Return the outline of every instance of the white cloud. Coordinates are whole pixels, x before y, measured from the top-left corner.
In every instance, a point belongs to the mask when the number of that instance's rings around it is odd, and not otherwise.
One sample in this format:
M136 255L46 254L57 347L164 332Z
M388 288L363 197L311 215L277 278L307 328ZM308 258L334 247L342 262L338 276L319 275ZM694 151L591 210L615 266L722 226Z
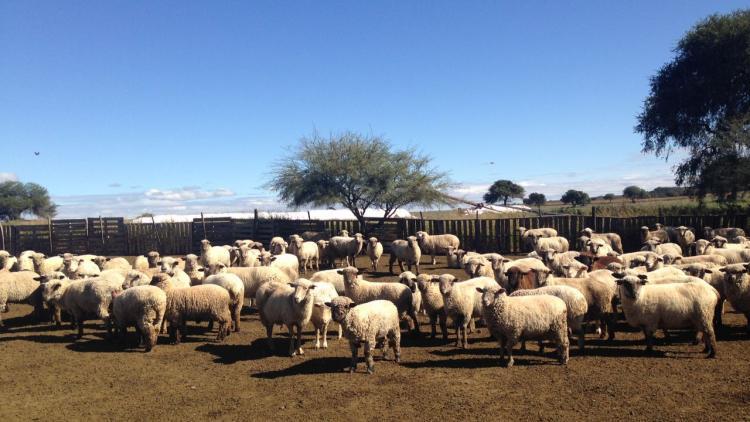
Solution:
M0 182L13 181L18 181L17 176L15 173L7 172L0 172Z
M198 187L193 186L189 186L178 189L170 190L150 189L144 193L147 198L156 200L177 201L187 201L203 199L229 197L235 196L235 193L229 189L221 188L213 190L202 190Z

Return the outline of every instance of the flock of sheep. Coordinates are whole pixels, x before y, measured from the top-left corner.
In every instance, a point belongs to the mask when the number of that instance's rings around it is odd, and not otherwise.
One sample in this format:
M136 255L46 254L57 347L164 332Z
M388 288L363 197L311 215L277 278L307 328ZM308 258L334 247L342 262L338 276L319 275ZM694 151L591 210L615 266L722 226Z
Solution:
M363 345L367 371L373 372L373 350L393 348L395 362L400 360L401 323L419 334L418 312L429 317L432 338L436 337L438 323L444 340L448 338L448 320L455 329L456 347L468 347L467 333L473 330L475 321L482 320L500 344L503 362L512 367L514 346L527 340L550 341L556 346L560 363L568 362L569 338L574 337L582 351L587 327L612 340L620 308L627 323L644 331L647 350L651 350L656 330L693 329L709 357L716 356L716 329L721 327L724 300L750 320L750 244L741 228L703 229L700 238L688 227L641 228L642 250L625 254L619 234L582 231L573 251L568 240L550 228L518 229L530 254L514 261L494 252L482 254L461 250L458 237L450 234L436 235L421 232L390 244L389 272L397 261L401 270L398 283L368 281L354 265L356 256L366 253L375 272L384 249L378 239L345 232L326 240L316 233L272 238L267 251L262 243L239 239L234 245L214 246L203 239L200 255L190 254L182 258L163 257L155 251L136 258L133 266L125 258L66 254L50 257L28 250L16 256L0 250L0 309L7 312L9 303L31 303L36 317L62 325L62 313L66 312L81 338L85 320L103 320L109 334L123 338L128 328L134 326L147 352L156 345L159 333L167 332L174 344L185 338L187 321L208 321L210 330L216 323L219 342L233 331L240 331L240 314L244 305L256 307L270 343L274 325L284 325L289 333L289 355L302 354L302 330L310 321L316 333L315 348L327 348L327 330L332 320L338 324L338 338L344 336L350 341L352 356L350 371L356 371L359 347ZM429 254L434 266L437 254L446 256L448 267L464 269L469 279L461 281L451 274L420 274L422 254ZM299 275L315 270L308 280Z

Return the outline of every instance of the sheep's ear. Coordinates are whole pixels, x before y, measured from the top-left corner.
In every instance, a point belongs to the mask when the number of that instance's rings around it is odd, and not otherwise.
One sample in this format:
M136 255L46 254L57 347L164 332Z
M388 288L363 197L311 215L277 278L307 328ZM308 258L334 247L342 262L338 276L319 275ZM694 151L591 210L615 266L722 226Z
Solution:
M504 263L511 262L511 260L506 258L503 258L501 261Z
M65 275L61 274L56 277L61 280L65 278Z
M38 277L33 277L33 280L38 281L42 281L43 278L40 276L36 276Z
M718 269L720 270L718 271L722 272L726 272L726 268L724 267L722 267Z
M326 305L322 304L316 303L313 305L316 307L322 308Z
M648 277L648 276L644 274L640 274L637 276L640 280L645 281L647 281Z
M482 293L484 293L486 289L485 288L477 287L476 288L477 292L484 294Z
M624 284L624 281L620 278L625 276L621 274L614 274L613 272L613 276L615 276L616 278L615 282L619 285L620 285ZM620 277L618 277L616 276L620 275Z
M205 268L198 268L197 271L201 272L205 272Z
M709 274L713 273L713 271L709 269L705 269L704 271L705 273L709 273Z
M315 289L316 287L316 285L312 284L314 285L310 285L309 288L310 289Z
M617 279L621 279L625 277L625 274L619 273L612 273L613 277Z
M658 262L662 262L664 261L662 257L657 257L656 260Z
M344 274L343 271L344 270L336 270L336 273L340 275L343 275Z
M324 305L328 307L332 307L332 303L330 302L325 302Z

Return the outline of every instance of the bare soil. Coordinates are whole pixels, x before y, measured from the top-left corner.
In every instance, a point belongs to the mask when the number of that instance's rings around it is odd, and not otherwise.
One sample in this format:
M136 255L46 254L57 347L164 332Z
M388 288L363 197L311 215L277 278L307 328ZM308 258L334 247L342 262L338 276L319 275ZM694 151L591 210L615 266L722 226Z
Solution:
M527 354L517 354L514 368L500 368L497 342L488 338L486 328L472 334L468 350L455 349L451 340L415 338L404 332L401 364L377 360L374 375L365 374L362 362L356 375L344 372L349 363L348 342L330 337L328 350L314 350L314 333L309 329L304 335L306 355L293 358L282 356L288 345L285 330L276 330L275 353L270 351L256 313L247 312L242 319L242 333L233 333L225 342L217 344L205 325L193 325L187 342L174 346L163 336L151 354L107 340L101 323L88 323L84 338L76 342L69 326L59 330L29 319L30 306L14 304L4 318L7 326L0 333L0 420L65 419L81 420L231 419L336 418L358 420L412 419L416 420L585 419L690 420L747 419L750 415L750 339L744 331L744 317L729 310L724 319L728 327L720 336L717 359L705 359L701 346L691 345L691 333L673 336L673 344L657 343L655 354L645 354L642 334L622 324L614 342L601 341L593 334L587 335L587 350L581 355L572 344L569 365L558 366L553 353L540 354L534 343ZM432 273L451 272L465 278L459 270L446 270L440 262L436 267L424 265L422 270ZM380 281L395 280L383 270L366 277ZM421 330L428 333L429 325L423 317ZM358 260L360 268L366 268L366 257Z

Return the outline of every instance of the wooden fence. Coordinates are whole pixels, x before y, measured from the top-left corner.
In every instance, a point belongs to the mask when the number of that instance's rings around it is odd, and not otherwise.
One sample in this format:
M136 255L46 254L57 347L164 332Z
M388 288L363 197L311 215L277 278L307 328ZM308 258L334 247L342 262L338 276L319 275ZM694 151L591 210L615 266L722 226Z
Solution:
M622 218L585 216L559 216L520 218L449 220L387 219L382 226L376 227L377 219L366 220L366 227L361 227L357 221L206 218L183 223L125 223L123 218L100 218L53 220L48 224L32 225L0 225L0 248L15 254L31 249L48 254L71 253L91 253L105 255L141 255L153 249L167 255L180 255L199 252L201 239L207 238L215 244L230 244L237 239L251 239L268 244L273 235L287 238L290 234L308 231L337 234L342 230L365 233L379 238L388 249L389 242L424 230L432 234L452 233L458 236L464 249L483 252L494 251L507 254L523 253L518 227L534 228L553 227L573 245L582 228L589 227L598 232L615 232L621 234L625 250L636 250L640 248L639 231L641 226L653 227L656 222L673 226L684 225L695 229L696 235L701 236L703 227L739 227L748 230L748 215L723 215L719 216L655 216Z

